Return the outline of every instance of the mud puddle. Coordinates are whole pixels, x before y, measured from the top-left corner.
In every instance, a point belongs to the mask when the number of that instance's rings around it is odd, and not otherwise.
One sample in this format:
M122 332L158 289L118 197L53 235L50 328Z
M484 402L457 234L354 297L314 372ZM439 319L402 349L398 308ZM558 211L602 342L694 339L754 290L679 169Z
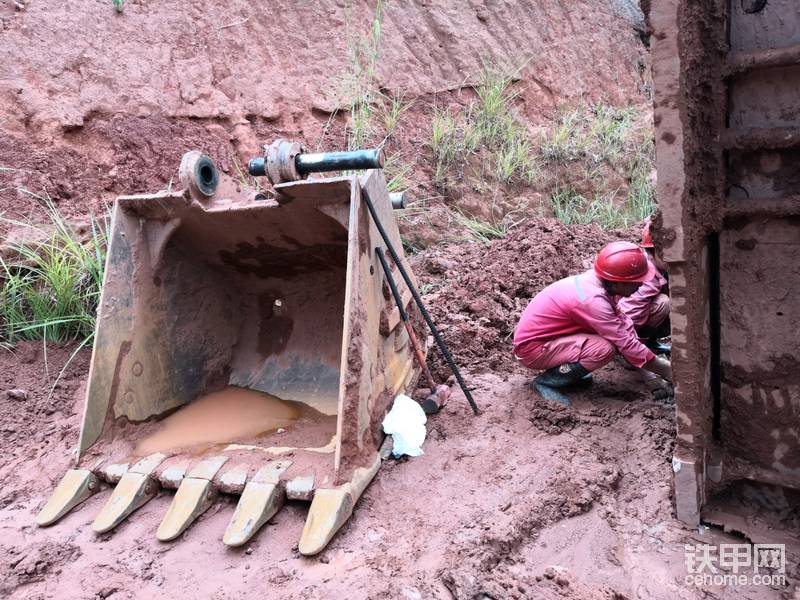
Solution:
M290 430L301 422L316 420L323 415L304 403L284 400L269 394L230 385L223 390L205 395L182 408L162 421L157 430L139 442L136 447L136 454L140 456L173 449L220 443L231 442L272 432L280 428Z

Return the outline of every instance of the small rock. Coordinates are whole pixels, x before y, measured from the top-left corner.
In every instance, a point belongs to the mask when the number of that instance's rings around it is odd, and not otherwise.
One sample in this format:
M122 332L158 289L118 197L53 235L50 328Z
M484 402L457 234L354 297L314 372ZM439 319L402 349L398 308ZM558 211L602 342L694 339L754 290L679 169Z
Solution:
M286 433L284 432L287 431L283 428L278 428L276 432L278 434Z
M247 555L251 555L253 551L252 548L253 547L249 547L245 550L245 554Z
M23 401L27 399L27 393L24 389L14 388L16 389L7 390L6 394L10 399L19 401Z
M404 587L402 591L403 597L407 600L421 600L422 596L421 592L417 588L413 587Z

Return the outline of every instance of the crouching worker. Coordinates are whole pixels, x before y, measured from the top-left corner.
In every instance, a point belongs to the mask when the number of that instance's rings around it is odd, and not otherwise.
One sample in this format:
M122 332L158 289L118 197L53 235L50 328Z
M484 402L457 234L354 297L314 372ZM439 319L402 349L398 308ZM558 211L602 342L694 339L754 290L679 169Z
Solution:
M671 381L671 369L668 359L658 357L640 341L631 319L617 308L614 298L618 296L627 297L635 293L642 283L653 278L655 267L637 245L627 242L613 242L604 247L596 258L593 269L551 284L534 297L525 310L515 331L513 347L516 357L528 368L545 371L534 379L534 388L546 399L570 406L570 402L560 389L591 384L591 372L610 362L617 352L633 365Z
M655 267L653 276L650 280L643 282L637 291L629 297L621 298L618 302L618 308L632 319L637 333L647 347L657 354L670 353L671 347L667 344L662 344L659 339L670 335L670 301L667 292L668 281L662 272L666 271L666 266L656 257L655 250L650 230L650 221L646 220L643 230L641 247L645 249L649 260Z

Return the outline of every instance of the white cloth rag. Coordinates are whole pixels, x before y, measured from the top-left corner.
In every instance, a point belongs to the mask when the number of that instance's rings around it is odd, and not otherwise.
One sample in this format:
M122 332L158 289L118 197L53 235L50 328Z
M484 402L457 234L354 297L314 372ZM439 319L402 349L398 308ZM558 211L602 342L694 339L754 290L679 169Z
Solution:
M390 410L385 417L382 423L384 431L387 435L393 435L393 456L398 457L403 455L418 456L424 454L421 448L426 436L426 425L427 418L421 406L408 396L401 394L396 397Z

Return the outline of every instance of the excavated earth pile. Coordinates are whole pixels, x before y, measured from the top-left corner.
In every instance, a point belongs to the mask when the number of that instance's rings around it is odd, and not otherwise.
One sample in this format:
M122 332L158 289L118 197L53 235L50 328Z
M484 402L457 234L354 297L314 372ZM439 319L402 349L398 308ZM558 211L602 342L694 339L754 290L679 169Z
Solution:
M450 243L437 246L411 260L415 270L423 275L428 291L425 298L432 306L431 311L459 363L465 366L503 373L519 370L510 351L512 334L520 315L531 298L548 284L591 267L593 255L606 244L617 239L637 240L636 230L607 232L594 225L567 226L553 218L532 217L526 220L500 241L490 245L479 243ZM446 374L446 364L434 357L434 364L441 374Z

